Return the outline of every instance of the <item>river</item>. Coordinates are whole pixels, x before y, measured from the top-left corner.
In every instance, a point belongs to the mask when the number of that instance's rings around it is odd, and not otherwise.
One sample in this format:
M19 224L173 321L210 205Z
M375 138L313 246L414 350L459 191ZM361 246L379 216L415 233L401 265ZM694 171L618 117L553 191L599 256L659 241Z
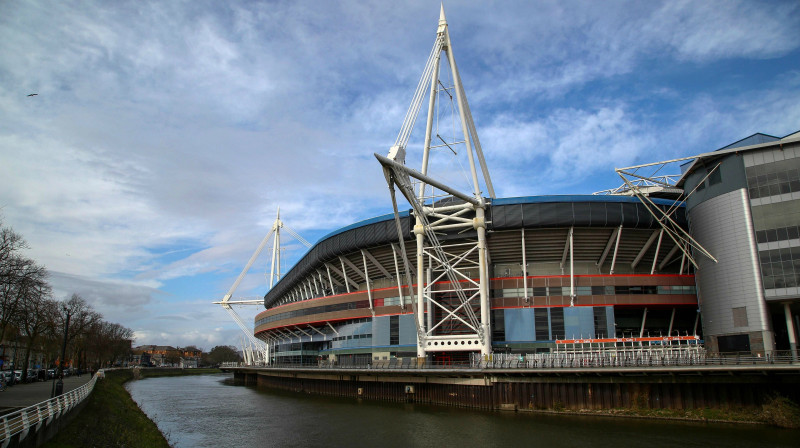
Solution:
M800 431L745 424L714 424L617 418L550 415L483 411L413 404L388 403L316 396L233 385L231 374L153 378L129 382L126 386L132 397L176 447L254 447L341 447L364 446L405 447L504 447L519 446L562 447L612 447L637 446L670 447L797 447L800 442Z

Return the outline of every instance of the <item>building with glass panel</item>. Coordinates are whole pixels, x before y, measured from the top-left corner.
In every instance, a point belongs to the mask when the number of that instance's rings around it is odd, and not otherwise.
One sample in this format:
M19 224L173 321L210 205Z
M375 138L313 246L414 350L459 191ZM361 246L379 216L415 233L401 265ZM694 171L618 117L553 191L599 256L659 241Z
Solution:
M718 259L717 263L701 257L696 275L699 301L703 317L706 347L714 351L745 351L796 350L796 330L800 308L800 171L800 132L782 138L761 134L756 134L717 151L699 156L686 166L678 185L691 194L685 202L691 235Z
M558 345L578 340L613 346L620 341L672 336L696 340L703 336L693 274L674 241L662 235L660 224L635 197L578 195L492 199L488 208L488 253L490 274L491 338L493 351L528 353L554 350ZM321 360L355 363L417 356L417 331L396 228L395 215L391 214L360 222L331 233L317 242L265 297L265 310L255 318L255 335L271 343L271 363L314 364ZM398 216L408 254L415 254L413 216L406 211ZM451 246L476 239L474 231L443 232L440 238ZM450 351L445 347L431 355L433 361L458 361L469 357L469 351ZM463 335L466 329L453 318L435 329L438 335ZM425 315L433 323L442 321L443 308L428 306ZM452 289L449 281L436 281L436 289L446 295ZM657 206L667 210L675 205L675 201L654 199ZM677 222L686 228L684 209L681 204L676 215ZM461 269L465 276L476 280L478 267Z
M774 350L797 350L796 330L800 321L800 132L780 138L759 133L714 152L702 154L683 166L680 178L673 187L647 192L653 205L664 210L676 208L675 221L717 260L697 255L698 269L693 268L673 239L665 237L660 224L641 200L628 196L548 196L491 199L487 208L487 254L490 273L491 343L493 352L546 352L576 341L605 347L666 337L703 342L709 351L768 353ZM390 214L354 224L329 234L314 245L264 298L265 310L256 317L254 334L270 343L272 363L315 363L322 359L356 363L415 356L419 340L411 296L419 280L404 281L406 268L415 273L414 216L402 211L397 220ZM437 335L454 336L467 333L455 318L437 327L447 310L428 304L423 315ZM440 237L450 245L475 241L475 232L443 232ZM444 347L430 355L436 362L463 359L470 350L449 351ZM453 289L449 281L433 281L443 304ZM400 226L409 259L403 261L396 225ZM477 280L478 271L462 268L464 276ZM685 202L676 202L676 190L686 196ZM435 278L429 271L423 283ZM459 310L454 294L452 310Z

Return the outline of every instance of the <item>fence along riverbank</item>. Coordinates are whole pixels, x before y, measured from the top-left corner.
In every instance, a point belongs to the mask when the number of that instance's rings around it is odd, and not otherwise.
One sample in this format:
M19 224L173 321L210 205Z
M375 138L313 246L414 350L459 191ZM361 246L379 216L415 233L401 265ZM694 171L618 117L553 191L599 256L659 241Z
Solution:
M263 367L228 364L222 368L233 371L238 383L316 394L393 401L402 401L498 410L637 410L758 409L780 396L797 403L800 399L800 365L795 361L797 353L777 352L759 356L748 353L710 355L701 346L626 348L610 350L572 346L553 353L519 354L501 353L486 357L474 356L466 363L439 363L411 358L372 361L368 363L336 363L320 362L315 365L278 365Z
M104 373L101 369L86 384L55 397L10 413L0 416L0 447L4 448L8 446L39 446L56 433L61 426L66 423L76 410L92 392L98 379L104 377Z

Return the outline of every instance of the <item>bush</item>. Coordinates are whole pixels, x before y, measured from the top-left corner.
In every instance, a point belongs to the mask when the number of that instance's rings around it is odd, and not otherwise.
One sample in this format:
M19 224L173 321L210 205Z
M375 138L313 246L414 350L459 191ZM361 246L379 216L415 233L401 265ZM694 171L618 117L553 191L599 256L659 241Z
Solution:
M775 396L762 406L762 418L764 422L780 427L795 429L800 428L800 407L789 399L781 396Z
M70 424L64 427L45 447L169 447L169 443L157 427L138 406L124 387L124 383L133 378L133 373L129 369L106 371L105 379L98 380L85 406Z

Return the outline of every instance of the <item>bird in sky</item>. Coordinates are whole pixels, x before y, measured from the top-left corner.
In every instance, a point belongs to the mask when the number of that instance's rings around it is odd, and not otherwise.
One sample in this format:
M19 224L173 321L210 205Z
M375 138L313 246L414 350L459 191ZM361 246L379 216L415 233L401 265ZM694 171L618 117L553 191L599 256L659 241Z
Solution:
M33 93L26 95L29 97L36 96L39 94L37 93Z

